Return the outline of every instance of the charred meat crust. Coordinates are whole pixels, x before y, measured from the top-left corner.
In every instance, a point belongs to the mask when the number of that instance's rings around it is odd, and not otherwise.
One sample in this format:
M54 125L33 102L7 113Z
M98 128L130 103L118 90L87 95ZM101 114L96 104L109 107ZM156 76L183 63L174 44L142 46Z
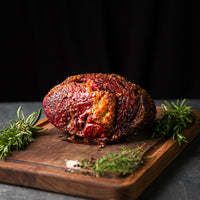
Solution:
M53 125L62 130L68 132L72 135L76 135L87 139L93 141L101 142L120 141L126 136L146 126L151 124L154 120L156 112L156 107L153 100L147 92L138 85L130 82L118 75L112 74L93 73L91 74L84 74L72 76L69 77L60 84L51 89L44 98L43 105L45 113L48 119Z

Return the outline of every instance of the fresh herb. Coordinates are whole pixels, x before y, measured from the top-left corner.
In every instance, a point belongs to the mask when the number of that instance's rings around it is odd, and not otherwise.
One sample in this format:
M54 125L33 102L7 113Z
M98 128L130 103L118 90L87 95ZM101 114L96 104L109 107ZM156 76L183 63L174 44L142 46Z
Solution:
M24 113L23 112L20 105L17 111L17 114L18 120L11 120L9 121L10 125L10 127L4 127L4 129L0 131L0 133L4 133L0 136L0 159L1 159L5 158L8 154L12 154L13 149L14 150L20 150L25 148L30 143L34 141L33 137L33 133L40 133L45 131L42 127L34 126L38 121L40 118L41 114L41 110L40 108L38 112L34 112L31 114L25 119Z
M137 148L133 149L126 148L124 147L119 153L115 153L107 152L108 153L97 160L93 160L91 161L84 158L83 159L81 163L79 165L84 168L89 168L95 173L96 177L99 177L104 175L105 174L114 173L118 174L122 176L133 173L139 166L143 164L144 159L143 157L144 153L143 146L138 146Z
M180 102L178 99L176 102L171 101L171 103L165 101L165 104L161 105L161 109L162 108L164 113L163 118L157 121L155 127L152 137L152 138L157 137L165 136L172 137L173 140L177 139L178 143L180 147L182 143L183 142L187 143L188 142L185 136L184 137L181 133L184 129L188 127L188 125L192 123L194 118L192 108L186 103L186 99L185 99Z

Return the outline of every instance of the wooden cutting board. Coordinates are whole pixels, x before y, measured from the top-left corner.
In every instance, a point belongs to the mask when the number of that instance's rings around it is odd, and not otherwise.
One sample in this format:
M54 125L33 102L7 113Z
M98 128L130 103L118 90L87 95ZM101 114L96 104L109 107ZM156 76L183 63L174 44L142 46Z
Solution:
M168 166L170 162L176 158L179 154L188 144L184 144L180 147L178 146L177 141L171 139L163 138L150 139L151 133L142 133L137 136L135 135L128 137L126 141L118 144L109 145L103 148L93 145L70 143L65 140L65 134L50 124L46 118L39 121L38 125L48 130L37 137L36 136L35 142L31 143L25 150L15 152L5 160L0 160L0 182L45 190L88 198L97 199L136 199L159 174ZM144 145L145 154L149 157L143 166L142 166L133 174L123 178L113 176L97 178L90 173L86 173L84 169L78 169L70 172L70 171L66 166L66 160L76 160L81 161L83 157L90 159L92 157L97 158L105 154L109 151L113 152L117 152L121 151L122 147L134 148L138 145ZM195 111L196 119L192 125L186 129L182 133L188 140L190 142L197 136L200 131L200 111Z

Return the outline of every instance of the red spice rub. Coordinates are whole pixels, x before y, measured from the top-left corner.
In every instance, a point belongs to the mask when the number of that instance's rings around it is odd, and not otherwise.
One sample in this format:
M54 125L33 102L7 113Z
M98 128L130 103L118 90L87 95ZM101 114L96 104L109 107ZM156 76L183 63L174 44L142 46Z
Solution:
M146 126L151 124L154 120L156 112L156 107L153 100L147 92L139 86L128 81L124 78L115 74L91 73L93 74L86 74L71 76L69 77L60 84L51 89L44 98L43 105L45 113L49 121L55 126L64 131L66 131L73 135L85 138L90 141L105 142L116 141L120 141L126 136Z

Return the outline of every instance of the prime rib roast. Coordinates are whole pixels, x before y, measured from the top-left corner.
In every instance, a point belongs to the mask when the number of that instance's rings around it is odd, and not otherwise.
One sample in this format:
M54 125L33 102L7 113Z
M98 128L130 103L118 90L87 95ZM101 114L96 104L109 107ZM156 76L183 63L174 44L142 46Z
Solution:
M118 75L114 74L90 73L92 74L84 74L72 76L69 77L60 84L53 87L43 99L43 105L45 113L49 121L56 127L66 132L70 133L73 137L83 138L88 141L101 142L105 142L120 141L130 134L136 132L153 123L156 112L156 107L153 100L147 92L138 85L130 82Z

